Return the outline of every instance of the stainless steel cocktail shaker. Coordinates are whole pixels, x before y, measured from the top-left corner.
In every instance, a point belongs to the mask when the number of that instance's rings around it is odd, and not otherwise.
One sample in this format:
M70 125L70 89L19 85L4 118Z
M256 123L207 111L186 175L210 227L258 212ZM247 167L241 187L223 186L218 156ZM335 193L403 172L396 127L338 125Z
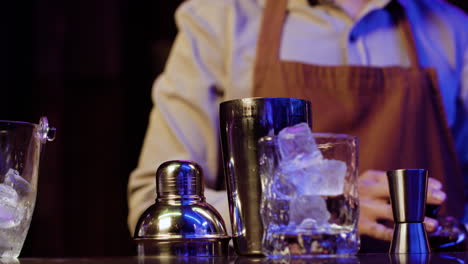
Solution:
M136 228L134 239L136 243L139 256L202 256L206 257L219 256L226 256L228 252L228 244L230 239L227 234L223 219L215 209L206 202L203 192L203 178L201 166L191 161L173 160L161 164L156 173L156 190L157 194L156 203L148 208L140 218Z
M262 243L263 229L259 212L261 199L261 184L258 169L257 142L261 137L277 133L285 127L305 122L312 126L312 116L311 103L305 100L288 98L247 98L223 102L220 106L220 131L222 144L223 162L226 179L232 227L234 246L237 254L244 255L262 255Z

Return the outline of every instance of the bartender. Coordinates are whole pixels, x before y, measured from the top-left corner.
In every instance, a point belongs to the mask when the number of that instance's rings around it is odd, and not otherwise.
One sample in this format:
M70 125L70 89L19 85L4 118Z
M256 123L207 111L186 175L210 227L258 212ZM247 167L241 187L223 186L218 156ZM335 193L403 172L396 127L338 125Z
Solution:
M468 19L461 11L443 1L428 0L191 0L183 3L176 12L176 20L179 31L164 71L154 83L152 97L154 105L150 115L148 128L138 165L131 175L128 188L129 210L128 224L132 233L140 214L154 202L155 191L154 176L156 168L164 161L176 159L194 160L204 168L207 200L220 212L226 222L229 218L226 192L216 190L221 176L218 127L218 113L220 101L249 97L290 97L311 100L313 107L313 132L330 132L351 134L360 137L360 167L359 193L361 210L358 229L361 235L389 241L393 230L381 222L392 218L385 170L400 168L428 168L430 173L427 203L443 206L443 213L463 219L464 213L464 179L467 175L468 153L468 33L465 29ZM438 224L436 219L426 218L427 231L433 231Z

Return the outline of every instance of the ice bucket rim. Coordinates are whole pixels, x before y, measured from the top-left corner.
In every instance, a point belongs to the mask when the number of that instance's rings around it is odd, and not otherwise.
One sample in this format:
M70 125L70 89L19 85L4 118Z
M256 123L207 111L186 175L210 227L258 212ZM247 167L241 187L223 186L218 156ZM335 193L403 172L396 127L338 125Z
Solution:
M33 126L33 127L37 126L37 124L29 122L21 121L5 120L0 120L0 123L7 124L12 123L10 124L21 125Z

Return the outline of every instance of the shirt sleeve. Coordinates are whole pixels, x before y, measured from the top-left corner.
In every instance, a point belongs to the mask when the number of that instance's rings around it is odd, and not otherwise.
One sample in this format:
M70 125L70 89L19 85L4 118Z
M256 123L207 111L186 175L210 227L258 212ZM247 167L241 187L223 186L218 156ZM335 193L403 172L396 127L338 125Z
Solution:
M137 167L130 175L128 187L128 204L129 208L128 221L129 228L133 233L139 216L155 201L155 173L158 166L165 161L178 159L194 161L201 165L204 170L205 181L209 186L215 182L218 168L218 110L220 99L219 91L223 86L223 77L224 73L223 60L223 17L226 1L208 0L191 0L181 5L176 13L176 21L179 31L173 46L164 71L157 79L153 85L152 98L154 105L150 114L148 127ZM212 197L219 211L224 212L223 218L227 221L227 198L221 199L221 194L211 190L205 191L209 203Z

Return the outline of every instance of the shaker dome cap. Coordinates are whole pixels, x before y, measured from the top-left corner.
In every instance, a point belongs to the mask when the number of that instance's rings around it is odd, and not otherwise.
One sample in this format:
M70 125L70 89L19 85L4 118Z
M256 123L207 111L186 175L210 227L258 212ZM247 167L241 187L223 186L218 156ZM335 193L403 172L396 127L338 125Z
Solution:
M170 195L203 195L203 174L201 166L192 161L180 160L171 160L160 165L156 173L156 190L158 197Z

